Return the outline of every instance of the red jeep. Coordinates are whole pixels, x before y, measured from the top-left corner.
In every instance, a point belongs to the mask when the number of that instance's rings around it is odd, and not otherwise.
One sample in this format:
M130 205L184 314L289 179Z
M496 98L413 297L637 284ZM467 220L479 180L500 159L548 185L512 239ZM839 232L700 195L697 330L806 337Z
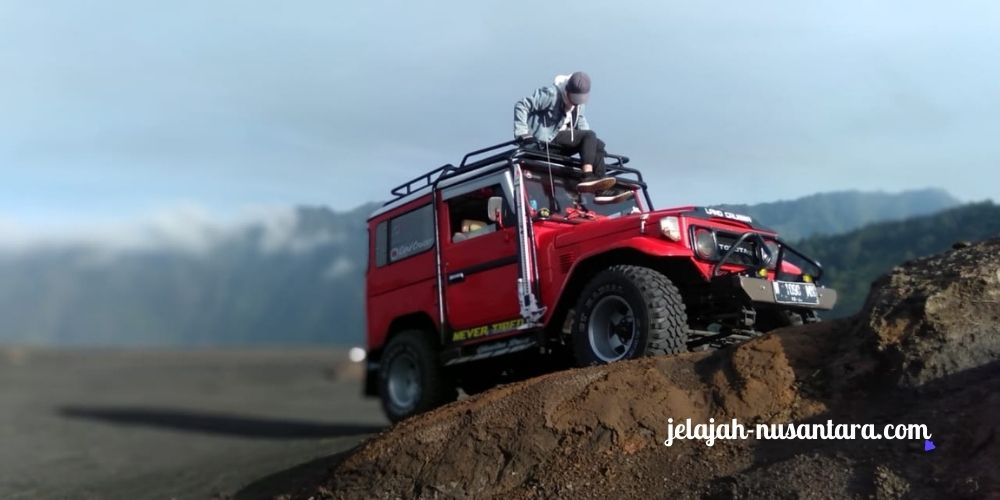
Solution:
M816 311L833 308L837 292L819 285L823 268L747 217L718 209L688 206L654 211L640 171L626 167L627 157L608 154L608 174L617 178L616 188L634 193L628 200L610 205L594 204L594 195L574 189L581 176L578 160L510 141L467 154L459 166L443 165L391 190L394 198L369 217L369 263L366 282L368 359L365 393L380 396L387 416L394 422L457 398L457 387L472 394L499 383L568 364L585 365L720 346L749 338L775 327L818 320Z

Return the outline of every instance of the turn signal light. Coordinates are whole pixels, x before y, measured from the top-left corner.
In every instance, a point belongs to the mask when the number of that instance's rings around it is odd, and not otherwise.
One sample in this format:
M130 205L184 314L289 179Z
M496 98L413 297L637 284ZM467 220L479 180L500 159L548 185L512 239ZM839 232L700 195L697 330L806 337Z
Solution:
M768 275L768 269L766 268L761 268L757 271L757 275L762 278L766 278Z
M671 240L676 241L680 241L681 237L679 222L679 217L671 216L660 219L659 224L662 235Z
M810 274L804 274L802 277L803 281L806 283L813 283L814 279Z

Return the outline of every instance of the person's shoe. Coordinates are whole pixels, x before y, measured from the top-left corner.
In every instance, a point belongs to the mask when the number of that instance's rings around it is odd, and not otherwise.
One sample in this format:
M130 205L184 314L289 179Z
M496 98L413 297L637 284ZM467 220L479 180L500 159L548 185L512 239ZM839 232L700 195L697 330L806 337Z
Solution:
M610 204L619 203L630 199L633 197L633 193L630 189L616 193L611 191L604 191L597 194L594 199L594 202L598 204Z
M599 192L604 191L612 187L616 184L616 179L612 177L599 178L592 175L587 176L577 184L577 190L580 192Z

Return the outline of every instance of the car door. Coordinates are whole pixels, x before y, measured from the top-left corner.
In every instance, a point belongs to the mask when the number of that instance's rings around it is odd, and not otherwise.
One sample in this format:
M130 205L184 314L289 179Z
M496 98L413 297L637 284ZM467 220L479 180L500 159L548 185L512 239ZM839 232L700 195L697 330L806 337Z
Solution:
M518 265L516 228L510 207L509 189L504 189L505 175L487 178L447 192L443 200L443 214L446 219L442 225L442 265L446 316L450 330L449 340L455 342L474 340L513 329L519 324L520 312L517 294ZM503 214L499 222L490 221L486 206L491 196L504 197Z

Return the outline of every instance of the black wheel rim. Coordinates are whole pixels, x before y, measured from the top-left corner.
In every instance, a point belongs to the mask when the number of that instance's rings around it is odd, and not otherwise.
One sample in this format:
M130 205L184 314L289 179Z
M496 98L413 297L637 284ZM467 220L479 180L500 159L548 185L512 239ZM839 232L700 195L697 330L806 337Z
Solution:
M587 324L588 339L593 353L599 359L604 362L612 362L625 358L632 349L637 337L637 332L635 318L632 308L624 298L614 295L601 298L594 307Z

